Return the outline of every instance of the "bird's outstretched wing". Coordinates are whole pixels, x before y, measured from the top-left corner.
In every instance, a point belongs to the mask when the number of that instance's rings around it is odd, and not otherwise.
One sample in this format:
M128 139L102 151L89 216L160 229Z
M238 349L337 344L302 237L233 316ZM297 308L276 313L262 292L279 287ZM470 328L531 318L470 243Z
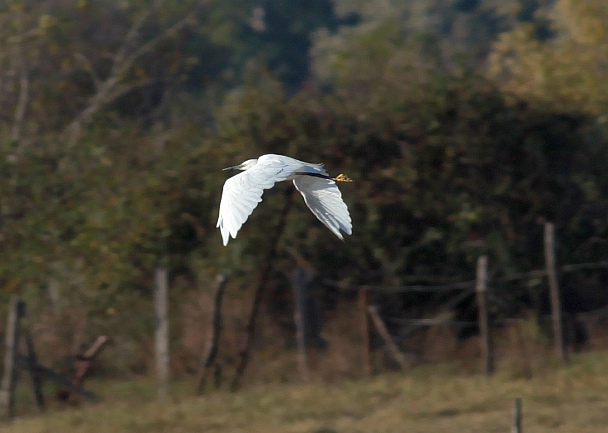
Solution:
M303 167L305 163L291 158L272 155L264 155L258 159L258 163L253 167L230 178L224 184L217 225L220 229L224 245L227 245L230 235L234 238L248 217L262 200L263 191L272 187L276 182L285 180L297 170Z
M339 238L343 240L340 230L344 231L348 235L352 235L352 223L347 206L342 199L341 193L335 181L331 179L325 179L312 176L302 175L296 177L293 182L296 188L302 195L306 204L313 214L328 228Z

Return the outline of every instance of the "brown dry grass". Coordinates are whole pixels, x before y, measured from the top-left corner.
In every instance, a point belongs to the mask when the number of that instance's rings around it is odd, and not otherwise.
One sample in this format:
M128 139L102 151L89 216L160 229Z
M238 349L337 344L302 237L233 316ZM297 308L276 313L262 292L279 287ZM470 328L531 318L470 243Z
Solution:
M531 379L515 378L508 372L501 372L489 378L479 374L457 374L453 365L441 365L418 367L407 373L382 375L366 380L336 382L330 385L322 383L256 386L238 393L216 392L197 398L192 396L193 383L175 383L170 402L156 403L153 383L147 382L91 382L89 386L104 397L104 402L61 410L54 408L44 414L19 417L10 425L1 427L8 433L85 432L239 432L262 433L381 432L385 433L418 432L504 432L510 429L512 405L514 397L523 397L524 431L528 433L550 432L595 433L608 430L608 352L595 352L574 356L570 366L547 365Z

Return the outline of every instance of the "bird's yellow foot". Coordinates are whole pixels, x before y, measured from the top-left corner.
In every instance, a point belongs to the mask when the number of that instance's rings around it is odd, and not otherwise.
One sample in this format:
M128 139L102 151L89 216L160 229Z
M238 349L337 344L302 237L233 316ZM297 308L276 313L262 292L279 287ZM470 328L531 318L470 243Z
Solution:
M339 174L339 175L335 177L335 181L344 182L353 182L353 180L349 178L349 177L344 174Z

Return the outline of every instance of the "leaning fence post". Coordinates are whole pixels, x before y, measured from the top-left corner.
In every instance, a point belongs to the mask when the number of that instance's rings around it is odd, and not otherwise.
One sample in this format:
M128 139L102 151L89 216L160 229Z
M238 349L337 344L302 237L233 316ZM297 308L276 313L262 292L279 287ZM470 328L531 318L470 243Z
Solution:
M30 333L26 331L25 335L25 339L27 348L27 367L30 372L34 394L36 399L37 406L41 411L45 409L45 405L44 398L42 391L42 378L36 368L38 363L32 339Z
M169 370L169 351L168 296L168 283L167 270L164 268L156 268L154 278L154 295L156 318L155 347L156 355L156 365L158 385L158 396L160 400L166 399L168 392Z
M364 363L364 372L365 376L371 376L370 338L367 303L368 304L368 287L363 287L358 290L358 300L360 315L361 326L363 359Z
M17 367L20 335L20 319L25 316L25 302L14 295L11 299L8 315L5 343L4 372L0 389L0 418L5 420L14 417L15 390L17 379L18 365Z
M208 335L206 346L203 354L199 373L196 382L196 395L201 395L204 389L206 380L211 367L214 367L215 381L216 388L219 387L221 369L216 360L219 348L219 341L222 330L222 305L224 293L228 278L227 274L218 274L215 280L215 297L212 320Z
M379 315L377 305L370 305L368 308L372 324L373 324L378 332L385 342L388 349L393 358L400 366L404 370L408 368L408 363L405 357L401 352L391 336L384 323Z
M554 238L554 223L546 222L544 228L544 246L546 270L548 278L550 293L553 331L554 335L556 354L564 364L568 362L568 357L564 342L563 322L562 318L561 301L556 269Z
M522 399L519 397L517 397L514 402L513 415L513 422L511 430L511 433L522 433Z
M485 366L486 374L492 374L494 369L493 360L491 331L489 325L489 316L487 306L487 264L488 260L486 255L484 255L479 257L477 262L476 283L476 297L478 306L479 318L479 325L482 343L482 351L485 362Z

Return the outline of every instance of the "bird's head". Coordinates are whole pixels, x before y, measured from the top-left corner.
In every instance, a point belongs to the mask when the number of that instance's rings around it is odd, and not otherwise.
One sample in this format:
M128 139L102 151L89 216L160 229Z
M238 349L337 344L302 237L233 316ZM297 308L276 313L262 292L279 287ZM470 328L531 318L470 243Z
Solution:
M243 170L241 171L247 170L257 164L257 159L249 159L240 164L222 169L224 170L222 171L229 170Z

